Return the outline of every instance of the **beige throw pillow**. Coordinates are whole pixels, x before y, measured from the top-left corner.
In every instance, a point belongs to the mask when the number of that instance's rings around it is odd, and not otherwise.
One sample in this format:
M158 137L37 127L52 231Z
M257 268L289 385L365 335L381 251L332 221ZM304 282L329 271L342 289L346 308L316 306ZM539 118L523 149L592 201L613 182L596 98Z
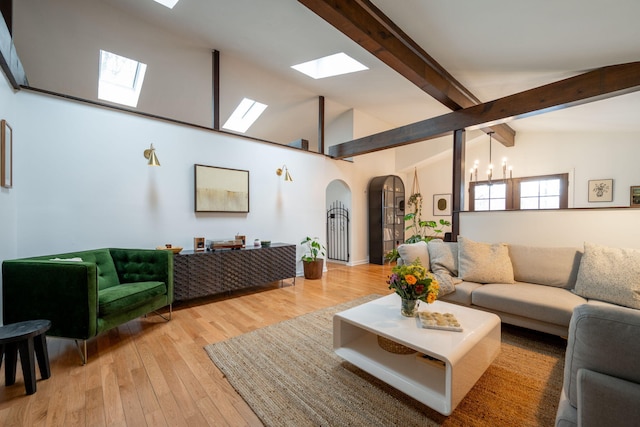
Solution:
M444 242L441 240L431 240L428 244L431 271L435 273L438 272L446 272L454 277L458 276L458 246L457 242Z
M596 299L640 310L640 249L618 248L612 248L589 243L585 243L575 288L575 293L586 298Z
M514 279L513 267L509 255L508 246L503 243L498 243L492 244L476 242L464 237L458 236L459 272L459 276L466 281L481 283L495 283L510 284L515 282Z
M427 243L423 241L419 242L413 243L408 243L399 245L397 249L400 256L405 264L411 264L417 259L419 259L422 266L429 269L430 265L429 258Z

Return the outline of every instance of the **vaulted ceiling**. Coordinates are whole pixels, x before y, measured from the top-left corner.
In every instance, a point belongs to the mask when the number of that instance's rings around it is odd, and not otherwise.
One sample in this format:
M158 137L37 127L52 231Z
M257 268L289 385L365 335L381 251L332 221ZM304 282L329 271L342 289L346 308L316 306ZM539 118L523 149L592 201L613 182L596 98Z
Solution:
M640 3L636 0L582 0L542 1L467 0L453 1L429 0L370 0L374 5L423 50L482 103L583 73L596 68L640 60L640 27L636 22L640 12ZM449 109L302 4L293 0L181 0L172 11L150 0L101 0L141 22L161 27L174 34L241 60L342 105L356 109L396 127L449 113ZM636 93L512 122L508 125L516 131L640 131L637 113L640 107L640 95ZM341 51L345 52L369 67L369 71L328 79L312 80L291 69L291 65ZM55 0L63 4L70 0Z

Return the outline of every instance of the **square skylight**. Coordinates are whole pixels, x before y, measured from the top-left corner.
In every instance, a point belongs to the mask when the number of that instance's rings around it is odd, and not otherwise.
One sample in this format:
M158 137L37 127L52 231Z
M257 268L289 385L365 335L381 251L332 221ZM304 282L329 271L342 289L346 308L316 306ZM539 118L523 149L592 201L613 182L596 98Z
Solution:
M247 131L252 124L254 123L267 107L266 105L247 98L244 98L228 119L223 126L224 129L230 130L243 133Z
M153 0L171 9L176 5L179 0Z
M104 100L133 107L137 106L138 101L146 71L147 65L143 63L106 51L100 49L99 85L98 83L98 98Z
M310 61L292 66L295 69L315 79L319 79L334 76L351 73L359 71L367 70L369 68L342 52L336 54Z

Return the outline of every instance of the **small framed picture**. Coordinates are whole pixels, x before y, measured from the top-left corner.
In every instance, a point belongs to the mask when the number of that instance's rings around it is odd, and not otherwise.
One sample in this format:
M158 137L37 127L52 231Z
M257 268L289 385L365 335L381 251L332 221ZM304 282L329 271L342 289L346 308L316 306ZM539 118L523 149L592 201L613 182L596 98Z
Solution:
M0 120L0 127L0 186L7 188L11 188L13 183L12 176L12 129L9 125L6 120Z
M588 202L609 202L613 201L613 179L603 179L599 180L588 180Z
M633 207L640 208L640 186L631 186L630 189L630 207Z
M435 194L433 198L433 216L451 216L452 212L451 207L451 194Z

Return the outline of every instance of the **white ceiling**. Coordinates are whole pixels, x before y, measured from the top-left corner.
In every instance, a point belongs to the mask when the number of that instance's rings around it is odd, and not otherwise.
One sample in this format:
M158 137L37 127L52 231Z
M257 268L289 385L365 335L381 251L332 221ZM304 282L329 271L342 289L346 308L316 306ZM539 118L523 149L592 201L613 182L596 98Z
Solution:
M597 67L640 60L640 1L636 0L373 0L375 4L426 51L482 101L488 101L568 77ZM398 126L443 114L448 110L295 0L181 0L172 11L151 0L101 0L135 17L183 36L281 76L286 80L333 101L362 111L393 125ZM639 131L640 94L635 93L608 100L512 122L511 126L516 130L561 131L582 130L605 131ZM369 71L315 81L291 69L291 65L342 51L370 67Z

